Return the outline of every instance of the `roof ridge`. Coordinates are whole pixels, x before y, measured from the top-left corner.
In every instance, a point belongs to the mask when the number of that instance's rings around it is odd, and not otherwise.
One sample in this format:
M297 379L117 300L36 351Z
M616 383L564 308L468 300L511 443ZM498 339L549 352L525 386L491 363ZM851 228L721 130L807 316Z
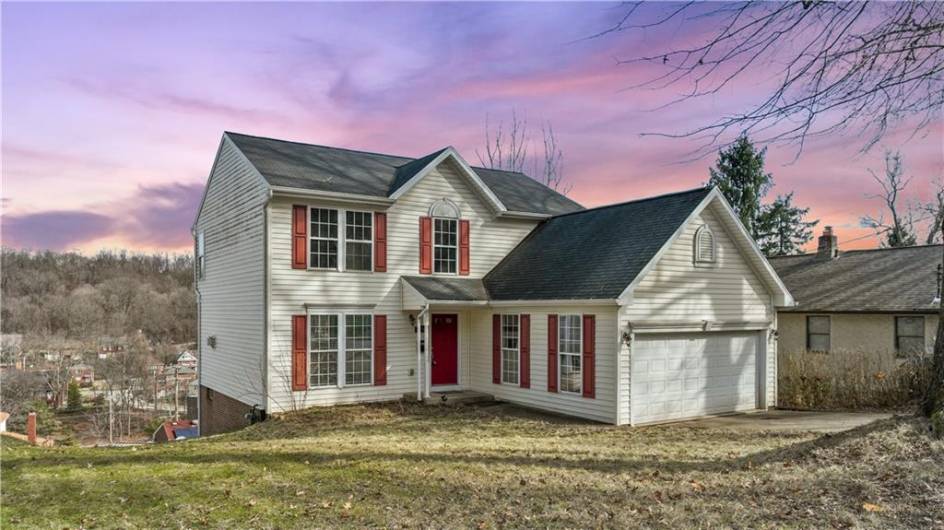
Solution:
M275 138L271 137L246 134L232 131L224 131L224 134L241 136L277 142L329 149L371 155L405 159L409 161L417 160L422 157L413 157L370 151L320 144L316 144L305 142Z
M615 203L598 206L577 211L560 214L550 217L555 218L585 213L604 209L617 207L660 199L702 191L707 193L712 188L700 187L681 191L667 193L659 195Z
M936 247L942 247L944 244L939 243L935 244L914 245L899 247L883 247L860 249L840 250L839 254L840 258L844 254L900 250L916 249ZM817 256L817 251L796 254L766 257L769 260L784 259L789 258L812 257Z

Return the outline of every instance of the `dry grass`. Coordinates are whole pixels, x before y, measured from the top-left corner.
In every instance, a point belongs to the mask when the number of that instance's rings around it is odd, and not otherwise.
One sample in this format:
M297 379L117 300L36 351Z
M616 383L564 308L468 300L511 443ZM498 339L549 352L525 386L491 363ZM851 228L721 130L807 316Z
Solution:
M632 428L607 426L534 413L507 405L451 410L392 404L311 410L260 424L236 434L137 450L69 448L45 450L5 444L2 450L3 491L1 527L244 528L380 527L464 528L527 527L783 528L796 527L944 528L944 444L928 439L922 419L898 418L839 435L821 437L811 433L744 432L687 424Z
M779 354L778 406L788 408L823 410L903 409L912 406L922 391L926 389L930 372L930 358L926 356L915 356L903 358L891 353L883 354L839 351L827 353L804 352Z

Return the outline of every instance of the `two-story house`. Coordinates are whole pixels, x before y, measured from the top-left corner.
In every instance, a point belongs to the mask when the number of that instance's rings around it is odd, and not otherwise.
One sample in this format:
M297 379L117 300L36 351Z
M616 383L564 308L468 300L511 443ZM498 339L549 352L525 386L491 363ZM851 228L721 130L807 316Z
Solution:
M791 296L717 191L701 189L587 209L522 174L472 167L451 147L416 159L227 133L222 138L194 227L199 315L201 429L205 435L245 425L253 408L257 416L319 405L429 397L439 391L472 390L526 406L616 424L637 424L764 408L775 403L776 307L792 304Z

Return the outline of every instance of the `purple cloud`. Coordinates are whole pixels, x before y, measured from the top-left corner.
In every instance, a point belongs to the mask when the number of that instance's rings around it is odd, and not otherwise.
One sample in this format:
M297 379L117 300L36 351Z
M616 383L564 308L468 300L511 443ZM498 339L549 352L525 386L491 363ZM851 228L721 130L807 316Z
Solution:
M123 214L130 217L131 223L122 228L126 239L133 241L136 247L150 246L164 248L177 248L189 245L191 240L190 230L202 197L203 183L173 183L153 186L140 186L138 191L130 201L121 201L125 205L135 205Z
M0 228L4 247L20 248L66 250L75 245L90 241L110 234L114 231L115 223L111 217L97 213L75 210L63 210L59 211L48 211L18 215L5 215Z

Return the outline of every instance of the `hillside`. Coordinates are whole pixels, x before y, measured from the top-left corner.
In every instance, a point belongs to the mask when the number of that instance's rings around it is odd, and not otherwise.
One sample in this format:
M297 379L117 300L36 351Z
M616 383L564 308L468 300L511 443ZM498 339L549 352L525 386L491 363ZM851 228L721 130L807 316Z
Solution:
M142 331L150 341L157 343L193 342L195 336L196 304L193 288L192 258L188 256L145 255L123 252L102 252L91 257L73 253L15 251L4 248L0 257L0 281L3 301L0 322L3 333L23 334L26 347L47 348L61 341L97 342L101 337L124 337Z
M450 527L751 527L825 527L928 528L944 524L944 445L928 439L921 420L898 417L835 436L767 431L739 432L689 423L630 429L547 416L505 405L450 409L396 403L311 410L278 418L233 434L167 445L120 449L34 448L2 443L3 501L1 527L171 528Z

